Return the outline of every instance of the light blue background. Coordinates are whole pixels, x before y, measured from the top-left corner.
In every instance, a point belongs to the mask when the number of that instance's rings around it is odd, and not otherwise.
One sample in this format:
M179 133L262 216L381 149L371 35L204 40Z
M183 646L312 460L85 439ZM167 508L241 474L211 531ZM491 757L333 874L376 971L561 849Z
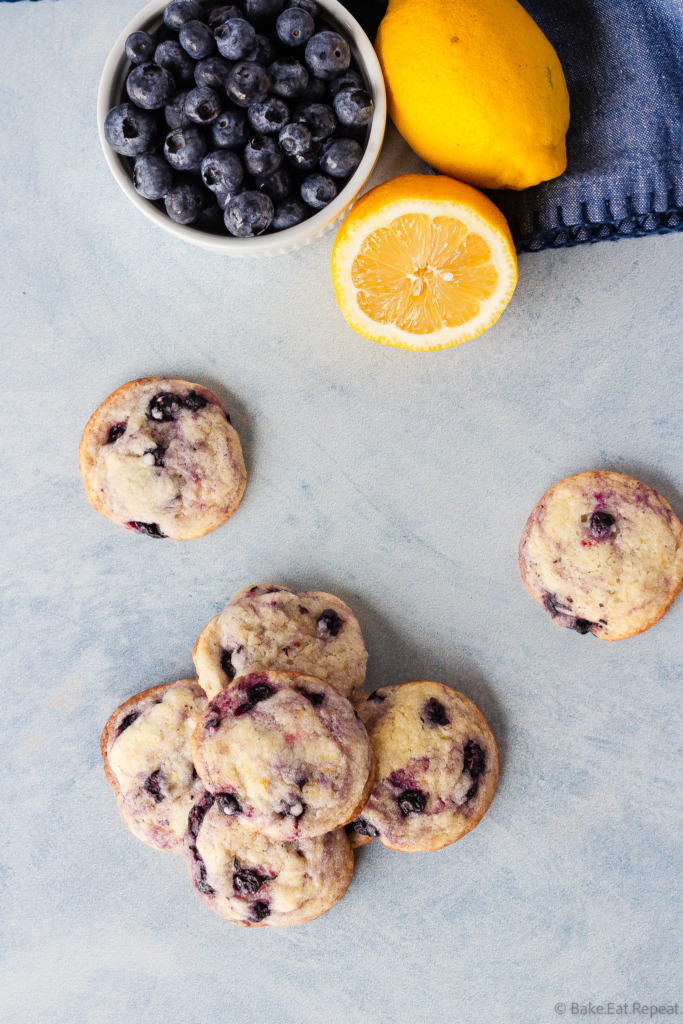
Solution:
M351 332L337 308L329 272L332 235L295 255L257 262L231 261L175 241L145 220L119 191L100 153L94 118L99 73L113 40L136 10L139 0L66 0L58 4L0 4L3 63L1 336L2 607L3 965L0 1018L4 1024L195 1024L528 1024L553 1022L557 1002L683 1002L680 925L683 599L650 632L613 645L553 627L522 586L515 551L527 515L547 486L570 473L599 466L630 473L657 487L683 516L681 307L683 236L652 237L521 258L519 287L506 314L484 337L451 351L420 356L378 346ZM204 623L244 584L270 581L337 592L357 610L370 654L368 688L418 677L451 682L482 706L501 745L502 781L491 810L475 832L439 854L393 854L375 841L360 852L350 893L332 912L305 928L244 931L214 916L192 893L182 859L146 849L123 826L100 764L99 733L112 710L133 692L192 673L191 648ZM153 373L177 375L209 385L225 400L243 440L250 480L242 506L229 523L200 542L158 544L118 528L91 510L78 473L77 442L91 411L123 381ZM391 130L374 180L419 168L401 139Z

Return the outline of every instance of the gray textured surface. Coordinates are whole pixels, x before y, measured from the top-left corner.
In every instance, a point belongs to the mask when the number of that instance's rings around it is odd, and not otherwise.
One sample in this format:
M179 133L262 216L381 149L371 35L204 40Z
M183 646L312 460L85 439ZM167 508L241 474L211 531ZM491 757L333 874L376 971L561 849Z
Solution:
M152 227L118 192L99 151L93 113L98 76L111 41L136 9L135 0L1 5L5 126L0 139L3 222L1 321L2 638L3 942L0 1019L4 1023L240 1024L542 1024L556 1020L555 1002L682 1002L680 925L683 599L649 633L612 645L553 627L521 585L515 551L528 511L553 481L584 468L609 466L656 485L683 515L681 312L683 237L654 238L521 258L518 291L502 320L482 338L450 352L418 356L378 346L351 333L337 309L328 269L332 237L292 256L258 263L230 262L176 242ZM243 931L214 916L191 892L182 859L148 850L126 832L101 768L98 735L111 710L139 689L190 674L192 643L207 620L243 584L271 581L338 592L359 614L370 653L369 688L420 676L454 683L482 706L499 740L503 759L501 786L489 813L474 833L439 854L401 855L373 843L361 851L350 893L328 916L300 929ZM82 427L97 404L122 381L154 373L179 375L217 389L242 435L250 477L244 502L231 522L201 541L161 544L123 531L90 509L78 475L77 448ZM391 133L376 179L417 167L400 140Z

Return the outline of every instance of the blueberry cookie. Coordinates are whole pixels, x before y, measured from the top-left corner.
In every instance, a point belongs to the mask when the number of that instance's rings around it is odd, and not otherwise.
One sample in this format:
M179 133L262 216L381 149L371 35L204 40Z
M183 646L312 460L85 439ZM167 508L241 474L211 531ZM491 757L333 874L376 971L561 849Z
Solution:
M237 676L256 670L276 669L313 675L329 683L352 701L357 700L365 678L367 654L358 621L349 607L334 595L314 591L297 593L277 584L246 587L230 601L221 614L210 621L195 645L193 656L199 679L209 698L213 698Z
M314 677L292 672L265 671L238 677L210 702L196 728L192 741L194 765L206 788L216 795L222 812L236 815L245 828L283 842L322 835L353 820L364 806L372 787L375 766L368 734L353 706L332 685Z
M203 900L217 913L235 924L250 927L268 926L283 927L306 923L322 915L340 900L348 888L353 872L353 856L343 828L316 838L301 839L295 842L279 842L246 830L237 818L221 809L220 799L206 792L191 812L185 843L185 853L192 882Z
M80 467L88 496L94 507L109 518L148 537L184 540L200 537L220 526L238 507L245 489L246 475L239 438L218 398L209 389L175 378L147 378L130 382L115 390L94 413L85 428L80 445Z
M414 681L378 689L357 710L370 736L376 763L376 781L366 806L346 831L359 837L355 845L376 836L388 848L409 852L438 850L458 840L478 824L492 801L498 782L499 764L496 743L486 720L477 707L462 694L440 683L423 681Z
M158 849L182 853L189 812L204 790L192 763L191 736L206 706L205 694L194 679L181 681L151 688L129 699L108 720L101 737L101 748L106 776L113 787L122 816L135 836Z
M540 602L555 623L584 634L589 632L605 640L618 640L638 634L656 623L670 606L683 585L683 526L665 499L644 483L615 472L589 471L564 479L552 487L541 499L527 521L519 546L519 562L524 583L533 597Z

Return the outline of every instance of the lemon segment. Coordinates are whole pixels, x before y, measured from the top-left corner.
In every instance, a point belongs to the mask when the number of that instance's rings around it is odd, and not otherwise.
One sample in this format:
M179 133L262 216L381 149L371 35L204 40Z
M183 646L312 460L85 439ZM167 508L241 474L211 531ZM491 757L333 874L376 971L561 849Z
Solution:
M406 175L372 189L355 205L338 233L332 256L333 281L340 306L349 324L363 336L382 343L419 351L447 348L478 336L496 321L511 298L517 279L517 265L513 242L503 215L485 196L470 187L441 176Z

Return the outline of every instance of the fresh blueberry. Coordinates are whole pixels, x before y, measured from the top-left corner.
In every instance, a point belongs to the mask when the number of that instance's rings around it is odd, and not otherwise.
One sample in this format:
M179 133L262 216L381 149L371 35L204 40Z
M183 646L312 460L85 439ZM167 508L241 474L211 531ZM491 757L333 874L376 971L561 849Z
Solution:
M321 170L333 177L341 178L348 177L360 164L363 150L357 141L346 138L329 141L323 147L323 151L320 161Z
M141 713L140 711L134 711L125 716L119 725L118 732L118 736L124 731L137 720Z
M154 61L172 74L177 84L192 81L195 67L195 62L176 40L168 40L158 44L154 54Z
M222 112L218 119L211 125L211 133L214 145L218 148L236 149L242 146L247 142L249 128L246 115L242 110L231 109Z
M301 155L309 152L311 148L312 140L310 132L307 126L303 123L293 122L284 126L279 133L278 138L279 144L287 156Z
M293 8L298 8L307 12L314 20L318 18L320 13L318 5L312 0L290 0L289 6Z
M254 131L263 134L272 134L279 133L283 126L289 123L290 117L290 111L286 103L278 97L268 96L263 100L250 105L248 109L248 116Z
M270 79L266 70L257 63L245 61L241 61L232 67L226 86L226 93L239 107L248 107L253 103L265 99L270 87Z
M154 799L157 804L163 801L164 797L161 787L161 769L158 769L149 775L145 782L143 787Z
M206 139L200 129L192 126L184 128L176 129L167 135L164 144L164 154L169 163L176 169L183 171L192 170L199 167L203 158L207 151Z
M233 192L241 185L244 178L244 169L238 155L228 150L220 149L206 155L201 164L201 178L210 190L216 193L223 192Z
M191 20L206 21L206 13L203 5L195 0L176 0L167 6L164 12L164 22L167 27L174 30L179 31L183 24Z
M347 831L360 835L373 838L379 837L380 833L378 829L364 818L360 817L350 823L347 827Z
M189 411L193 412L197 412L206 407L208 403L207 399L193 390L183 399L182 403L183 407Z
M315 77L326 80L332 79L349 68L351 59L349 44L336 32L326 30L313 35L306 44L305 57L306 62Z
M336 93L333 102L334 111L340 123L346 126L362 127L371 119L374 107L372 99L364 89L345 88Z
M206 86L199 86L188 92L185 102L185 113L190 120L200 125L209 125L217 119L221 112L221 99L216 91Z
M477 779L483 771L485 766L485 756L484 752L478 743L473 740L469 740L466 744L464 750L464 771L468 773L473 780Z
M141 534L154 538L166 538L166 536L160 529L157 523L149 523L138 521L130 521L126 523L127 527Z
M268 903L264 901L257 901L252 905L250 913L250 920L255 923L259 923L270 915L271 912Z
M236 670L232 662L232 651L226 648L221 655L221 666L230 681L236 676Z
M194 79L197 86L210 88L219 92L224 92L228 77L232 66L230 62L219 56L210 56L196 63L194 70Z
M195 60L203 59L216 51L216 40L213 33L206 24L196 19L185 23L181 28L179 34L179 40L182 47Z
M159 392L150 400L146 414L148 419L157 422L170 422L177 420L181 404L181 400L177 395L171 392Z
M286 0L246 0L245 8L248 17L258 22L268 21L276 17L282 10Z
M310 103L299 106L295 111L294 120L307 125L314 141L320 141L332 135L337 125L333 109L325 104Z
M184 105L187 94L186 90L176 94L173 100L165 108L165 117L166 123L171 130L188 127L191 123L184 110Z
M364 83L361 75L356 70L349 68L347 71L328 82L328 89L331 97L334 99L339 91L346 89L364 89Z
M105 444L111 444L116 442L125 432L127 424L126 422L120 422L111 426L108 432Z
M151 62L136 66L127 78L126 87L129 97L137 106L147 110L154 110L163 107L171 101L176 91L175 81L173 75L160 65Z
M257 191L249 190L232 198L225 208L225 224L230 234L239 237L253 237L261 234L269 227L273 217L274 211L273 203L269 196Z
M399 809L404 817L414 813L421 813L425 810L427 799L425 795L422 791L415 789L407 789L398 795L396 799Z
M151 61L155 53L156 43L152 36L143 31L137 31L128 36L125 46L126 57L134 64L139 64Z
M288 8L277 17L276 28L277 35L281 42L288 46L295 47L305 45L315 32L315 22L309 13L302 9Z
M278 231L285 230L298 224L307 219L310 214L310 210L302 200L296 197L292 197L281 202L276 205L271 226L274 231Z
M104 132L106 140L112 149L121 155L131 157L135 156L152 148L156 138L157 128L156 117L149 111L140 109L132 103L123 103L109 111L105 120Z
M254 48L256 40L256 33L254 27L243 18L233 18L219 25L215 32L216 44L221 55L233 61L243 60Z
M150 200L158 200L164 197L171 188L173 183L173 177L171 169L168 163L161 154L145 153L136 157L134 166L133 183L136 190L143 197Z
M306 172L311 171L318 168L319 159L322 149L322 142L312 142L309 150L300 155L296 153L289 157L290 164L299 171Z
M615 517L611 514L603 510L596 510L591 514L589 522L590 530L591 534L597 539L604 539L610 536L616 521Z
M216 799L218 806L220 812L226 816L233 816L239 814L241 811L241 807L237 799L233 794L227 793L220 793L216 795Z
M343 624L343 620L335 610L330 608L324 609L317 621L316 626L316 634L319 638L326 639L337 636ZM304 196L303 198L308 202Z
M291 177L288 170L281 168L272 174L254 178L254 186L257 191L265 193L276 203L288 197L291 191L292 186Z
M273 62L268 69L271 80L271 90L273 94L287 99L303 96L309 81L309 74L301 62L292 57L283 57Z
M257 870L243 868L235 858L233 877L233 887L236 892L242 895L247 895L252 894L258 891L267 879L267 876L261 875Z
M263 35L257 35L253 49L247 54L245 59L262 65L266 67L273 61L276 55L274 47L269 38Z
M430 698L423 707L421 715L422 721L429 725L436 726L443 726L448 725L450 721L443 704L435 698Z
M243 17L243 12L237 7L233 5L223 5L210 12L208 16L208 25L214 32L218 26L231 19Z
M274 173L282 165L283 155L276 140L271 136L257 135L250 139L243 151L243 158L247 171L254 176L261 176Z
M192 180L177 183L165 197L166 210L170 218L177 223L185 225L192 224L198 217L205 205L206 201L205 195L199 183Z
M332 201L337 195L337 189L332 179L321 174L310 174L303 182L301 186L301 197L308 205L315 209L322 209Z

